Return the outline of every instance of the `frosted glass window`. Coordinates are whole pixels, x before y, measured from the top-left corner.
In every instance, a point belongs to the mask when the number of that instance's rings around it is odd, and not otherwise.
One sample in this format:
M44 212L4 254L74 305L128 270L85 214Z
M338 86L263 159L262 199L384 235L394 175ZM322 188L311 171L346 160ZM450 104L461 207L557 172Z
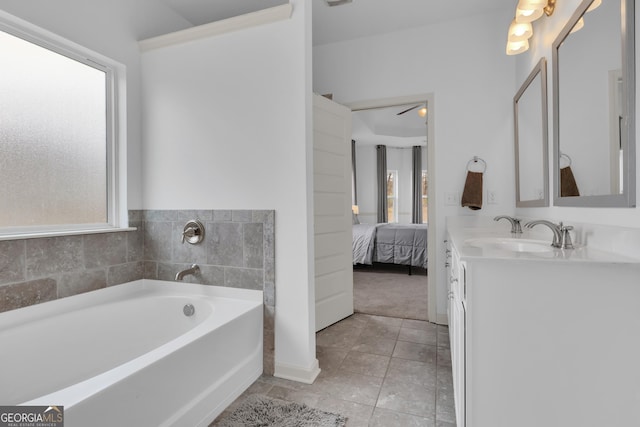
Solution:
M107 69L102 69L60 54L0 30L0 150L0 227L20 227L83 224L108 224L109 177L108 100L109 77Z

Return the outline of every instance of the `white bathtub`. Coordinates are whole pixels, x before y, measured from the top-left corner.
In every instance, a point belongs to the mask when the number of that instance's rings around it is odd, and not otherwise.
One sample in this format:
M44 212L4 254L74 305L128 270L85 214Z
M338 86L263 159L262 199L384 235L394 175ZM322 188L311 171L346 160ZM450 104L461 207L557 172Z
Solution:
M149 280L145 279L0 314L0 405L64 405L66 427L134 426L206 426L262 374L262 291ZM195 314L189 317L182 312L186 303L195 306Z

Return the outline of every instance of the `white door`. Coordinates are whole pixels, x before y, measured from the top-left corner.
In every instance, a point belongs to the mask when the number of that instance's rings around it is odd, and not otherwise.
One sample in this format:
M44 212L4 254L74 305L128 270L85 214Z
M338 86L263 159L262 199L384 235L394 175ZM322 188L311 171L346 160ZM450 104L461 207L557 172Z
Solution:
M314 215L316 332L348 316L353 314L352 218L351 213L351 111L347 108L319 95L314 95L313 123L314 133Z

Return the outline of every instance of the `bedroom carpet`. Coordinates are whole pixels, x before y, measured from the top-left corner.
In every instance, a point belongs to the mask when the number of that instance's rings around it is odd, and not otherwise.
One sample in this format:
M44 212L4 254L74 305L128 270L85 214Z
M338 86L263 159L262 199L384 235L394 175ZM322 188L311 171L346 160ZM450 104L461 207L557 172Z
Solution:
M354 308L355 312L391 317L396 317L419 320L427 320L427 277L423 274L409 275L405 272L381 270L357 270L353 271L354 279Z

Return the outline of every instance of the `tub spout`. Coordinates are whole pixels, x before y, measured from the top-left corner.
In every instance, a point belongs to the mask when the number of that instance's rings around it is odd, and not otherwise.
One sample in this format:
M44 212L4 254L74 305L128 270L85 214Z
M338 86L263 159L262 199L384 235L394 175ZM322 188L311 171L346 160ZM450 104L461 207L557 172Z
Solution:
M190 268L181 271L176 274L175 279L177 281L182 281L182 280L186 275L190 275L190 274L194 275L200 272L200 267L196 264L192 264Z

